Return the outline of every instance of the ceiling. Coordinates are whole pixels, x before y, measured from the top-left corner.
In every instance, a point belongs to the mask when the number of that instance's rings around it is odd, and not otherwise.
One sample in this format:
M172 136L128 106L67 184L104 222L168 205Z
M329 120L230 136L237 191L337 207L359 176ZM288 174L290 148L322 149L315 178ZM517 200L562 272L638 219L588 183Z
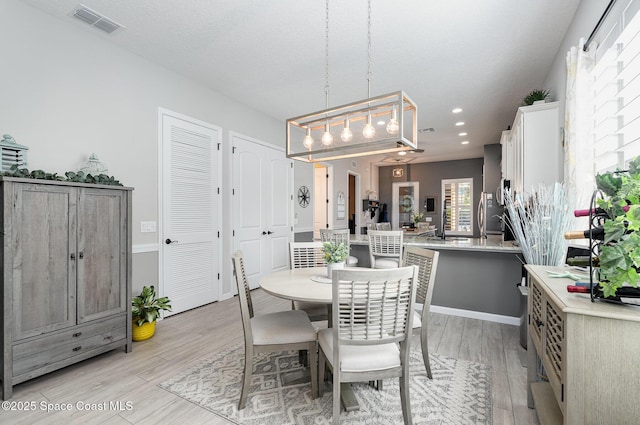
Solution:
M403 89L418 105L418 128L436 130L419 134L418 145L425 153L404 156L404 161L436 161L482 157L484 144L499 143L501 132L511 124L522 98L530 91L542 85L580 0L372 0L372 63L371 96ZM135 0L84 0L82 4L127 27L109 35L68 15L79 4L79 0L22 0L28 4L132 52L184 75L281 121L284 127L286 118L325 109L325 2L321 0ZM329 63L330 107L367 98L367 0L333 0L329 10ZM459 115L451 112L454 106L464 109ZM465 121L464 127L455 127L456 121ZM468 136L458 136L463 130Z

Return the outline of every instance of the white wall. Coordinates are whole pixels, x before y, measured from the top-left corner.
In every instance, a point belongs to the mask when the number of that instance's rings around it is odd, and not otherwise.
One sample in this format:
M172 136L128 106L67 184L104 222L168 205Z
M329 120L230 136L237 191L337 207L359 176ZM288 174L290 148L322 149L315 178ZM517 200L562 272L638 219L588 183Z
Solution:
M0 5L0 134L10 133L18 143L29 147L29 169L40 169L61 174L70 170L77 171L93 151L108 167L110 172L126 186L133 187L133 246L157 243L157 233L140 233L140 221L158 221L157 147L158 143L158 107L165 108L223 127L222 155L223 161L223 205L231 205L231 156L229 131L233 131L284 147L284 124L278 121L164 68L109 43L99 31L89 27L80 27L52 17L16 0L1 0ZM223 232L223 267L227 285L231 279L231 232ZM223 214L223 229L231 229L231 211L229 206ZM133 282L135 288L152 282ZM224 67L224 58L220 58L220 64Z

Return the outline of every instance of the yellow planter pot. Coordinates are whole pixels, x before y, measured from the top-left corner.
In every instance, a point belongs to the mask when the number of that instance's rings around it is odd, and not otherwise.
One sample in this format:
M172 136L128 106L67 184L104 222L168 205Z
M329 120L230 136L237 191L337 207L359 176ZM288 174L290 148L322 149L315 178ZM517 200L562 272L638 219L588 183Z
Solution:
M142 341L146 340L150 338L154 335L155 331L156 321L150 323L148 322L144 323L141 327L137 325L136 321L133 321L132 326L132 337L133 341Z

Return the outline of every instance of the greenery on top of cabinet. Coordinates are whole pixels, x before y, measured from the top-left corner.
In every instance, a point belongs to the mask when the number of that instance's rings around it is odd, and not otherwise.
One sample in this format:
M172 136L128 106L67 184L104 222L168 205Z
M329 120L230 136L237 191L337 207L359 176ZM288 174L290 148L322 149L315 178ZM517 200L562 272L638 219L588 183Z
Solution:
M95 176L91 174L86 174L81 171L76 172L70 171L66 172L65 176L61 176L56 173L51 173L40 170L36 170L30 171L25 168L18 168L14 164L9 171L1 173L2 176L37 179L45 180L73 182L119 186L123 186L115 177L102 174Z

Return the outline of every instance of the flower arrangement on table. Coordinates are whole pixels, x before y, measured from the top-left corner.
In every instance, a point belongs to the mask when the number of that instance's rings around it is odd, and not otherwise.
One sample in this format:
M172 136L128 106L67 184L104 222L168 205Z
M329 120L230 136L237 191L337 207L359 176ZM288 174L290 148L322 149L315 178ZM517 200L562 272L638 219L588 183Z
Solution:
M337 243L329 241L330 242L324 242L322 249L326 263L331 264L344 262L347 258L349 254L346 244L341 242Z
M412 218L413 223L417 223L423 219L424 215L424 214L419 211L414 211L416 210L412 211L411 220Z

